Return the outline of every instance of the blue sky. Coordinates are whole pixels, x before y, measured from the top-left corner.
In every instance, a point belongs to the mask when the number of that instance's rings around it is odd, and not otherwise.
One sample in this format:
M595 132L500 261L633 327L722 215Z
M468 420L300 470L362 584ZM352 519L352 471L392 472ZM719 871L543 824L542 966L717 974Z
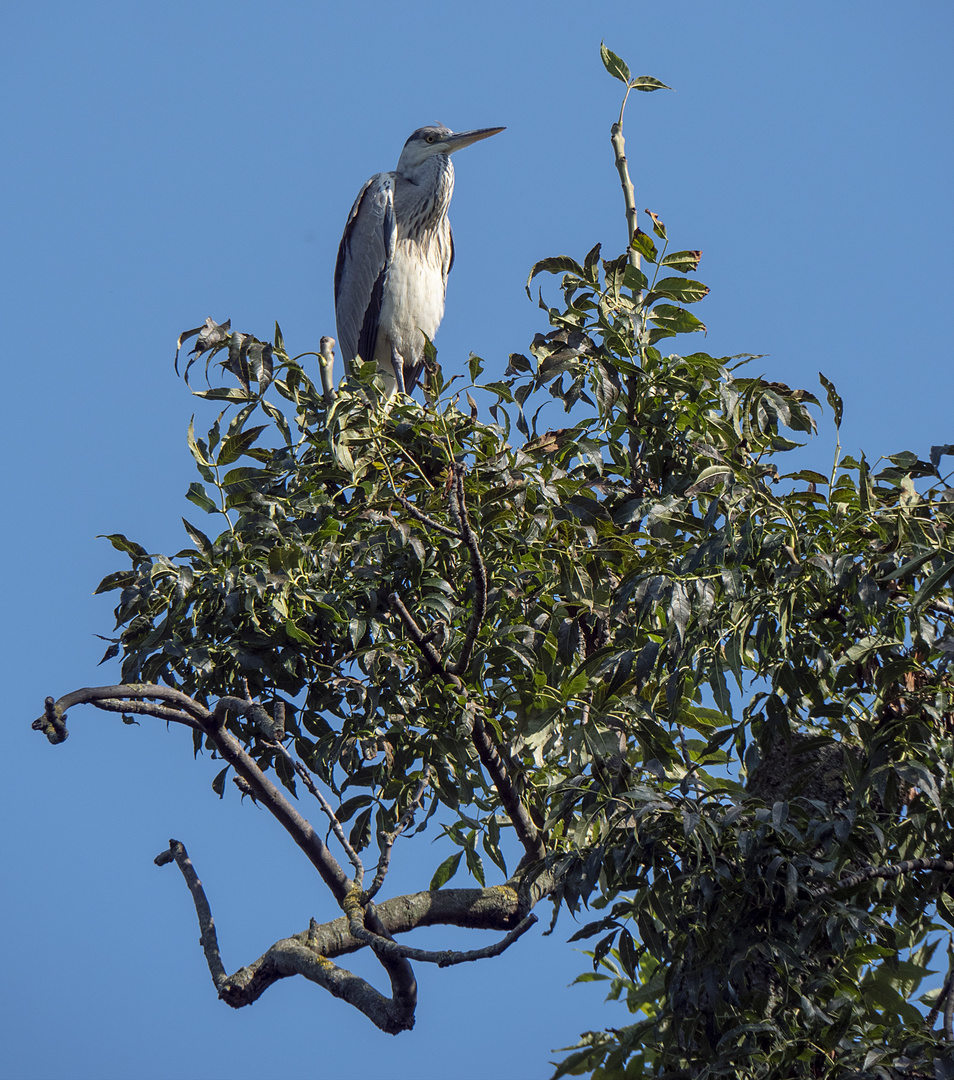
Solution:
M393 168L408 133L435 120L458 129L505 124L507 132L458 154L453 215L458 254L437 346L446 371L462 370L471 349L485 358L492 376L546 324L522 291L530 265L543 256L623 249L623 215L608 137L621 90L598 61L602 39L638 73L657 76L677 91L633 96L626 140L639 203L662 216L677 247L704 250L698 275L713 291L697 310L710 332L680 348L767 354L756 367L774 379L815 390L821 369L845 396L844 450L878 455L954 441L952 138L954 11L948 0L772 3L419 3L40 3L4 6L0 300L6 344L3 656L9 695L3 718L8 773L0 790L3 818L4 1076L22 1078L315 1077L400 1078L547 1077L551 1049L573 1042L581 1030L627 1021L593 986L565 988L586 962L565 943L574 926L565 915L550 939L534 931L500 959L439 972L422 969L418 1028L395 1040L301 979L278 984L254 1007L234 1013L214 999L188 897L176 871L151 864L172 835L186 843L211 897L226 964L233 971L282 937L335 912L297 851L261 810L210 793L216 763L193 760L188 736L76 709L67 745L54 749L28 728L47 695L115 678L115 667L95 668L112 627L110 598L90 596L100 577L123 564L98 534L121 530L156 552L185 546L179 516L196 512L182 497L193 477L184 435L191 414L208 427L214 409L191 396L171 368L176 335L210 315L265 339L278 319L293 352L310 351L333 326L331 279L337 243L354 195L372 172ZM427 841L395 856L392 892L423 888L442 852ZM834 443L826 423L801 463L828 469Z

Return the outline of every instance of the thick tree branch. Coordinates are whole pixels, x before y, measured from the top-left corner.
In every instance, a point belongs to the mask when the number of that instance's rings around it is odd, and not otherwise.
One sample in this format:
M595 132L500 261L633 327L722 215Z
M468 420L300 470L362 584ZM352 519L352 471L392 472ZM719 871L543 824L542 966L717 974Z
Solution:
M414 1022L414 1011L407 1009L404 1003L387 998L365 980L334 964L315 947L292 938L279 941L251 968L244 968L228 979L220 995L221 999L234 1008L240 1008L255 1001L268 986L285 977L301 975L359 1010L384 1032L393 1034L412 1029Z
M546 848L532 819L511 780L507 765L479 715L475 715L472 733L472 740L481 762L490 776L527 856L532 860L543 861L546 856Z
M410 994L402 980L391 979L396 994L388 999L363 979L333 964L315 948L314 932L318 928L312 920L312 926L302 939L286 939L275 944L259 962L259 970L266 974L259 977L263 989L279 978L299 973L356 1007L384 1031L394 1034L413 1027L416 1002L416 988L412 985ZM235 1008L250 1003L246 998L246 989L254 977L246 967L229 978L222 963L210 907L204 890L183 844L171 839L170 847L155 859L157 866L176 861L193 897L201 933L200 941L219 997ZM390 963L382 962L387 970L403 971L406 964L405 958L389 957Z
M417 988L408 962L410 958L426 959L443 966L499 955L536 921L534 916L520 918L526 902L512 886L425 893L395 898L378 907L362 908L356 888L350 895L356 905L359 923L364 914L376 929L371 932L360 926L360 937L352 932L353 914L320 926L313 919L308 930L277 942L255 962L228 977L221 960L210 906L183 844L172 839L169 849L155 859L158 865L176 861L193 896L201 932L200 939L218 995L234 1009L251 1004L276 981L297 974L309 979L361 1011L382 1030L393 1034L413 1027ZM490 929L511 929L503 940L478 951L437 953L405 948L393 941L392 933L438 924ZM391 977L393 998L387 998L363 979L331 962L330 958L356 951L370 944Z
M367 930L363 924L366 908L362 906L360 895L356 892L345 901L345 910L349 920L349 928L353 936L371 947L377 955L438 964L440 968L497 956L503 952L537 922L536 916L530 913L500 941L481 949L465 951L447 950L436 951L420 949L401 945L393 940L379 936Z
M446 889L394 897L374 906L375 917L392 937L426 926L448 926L509 932L519 925L527 913L529 900L510 884L480 889ZM326 958L336 958L364 949L368 944L351 934L348 916L342 917L320 925L312 922L311 928L284 940L312 948ZM254 962L230 977L235 1007L253 1003L275 980L286 976L276 973L270 959L274 950L284 943L280 941ZM243 1000L237 1001L237 986L242 986Z
M65 721L67 708L83 703L145 715L156 715L202 731L256 799L276 817L313 864L342 906L349 894L355 897L363 914L360 937L353 933L348 915L275 944L253 964L228 977L222 963L208 901L184 847L174 840L158 862L176 861L193 897L210 972L221 998L235 1008L251 1003L276 980L298 973L358 1008L383 1030L394 1033L412 1027L418 991L409 958L419 956L444 965L498 955L529 928L528 912L549 887L537 880L527 889L511 885L469 890L446 890L396 897L376 907L351 883L310 825L271 782L225 726L229 712L257 722L264 707L237 697L223 697L212 711L173 688L148 683L79 689L57 701L47 700L45 714L33 726L58 743L68 735ZM504 930L507 937L486 949L438 954L396 946L392 936L428 924ZM475 727L475 742L526 847L530 840L526 829L534 827L512 787L504 765L478 717ZM370 946L387 971L393 995L389 999L363 980L330 962L330 958ZM373 888L379 888L389 863L384 854L410 821L426 786L427 774L383 850ZM543 845L535 838L542 857Z

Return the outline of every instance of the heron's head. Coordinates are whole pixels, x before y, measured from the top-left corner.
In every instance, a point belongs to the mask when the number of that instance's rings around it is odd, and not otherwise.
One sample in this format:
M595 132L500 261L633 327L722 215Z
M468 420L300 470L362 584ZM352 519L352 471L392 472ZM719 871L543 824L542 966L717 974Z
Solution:
M413 133L406 142L399 159L397 171L404 176L411 173L428 159L437 155L449 155L462 148L500 132L504 127L483 128L460 133L455 133L443 125L421 127Z

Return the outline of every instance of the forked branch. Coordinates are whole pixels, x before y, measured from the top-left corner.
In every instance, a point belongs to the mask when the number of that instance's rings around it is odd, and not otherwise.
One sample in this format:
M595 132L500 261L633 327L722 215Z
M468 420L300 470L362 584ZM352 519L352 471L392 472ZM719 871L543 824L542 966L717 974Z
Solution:
M201 931L200 939L213 981L220 998L236 1009L252 1002L275 980L295 974L300 974L357 1008L383 1031L393 1035L413 1027L416 1002L416 986L413 980L392 979L393 998L388 998L363 979L334 964L316 947L320 942L319 927L314 922L306 934L277 942L253 968L244 968L231 977L226 974L219 951L211 910L204 891L183 844L171 839L170 847L156 858L157 866L176 861L192 894ZM407 961L396 957L385 968L403 971Z

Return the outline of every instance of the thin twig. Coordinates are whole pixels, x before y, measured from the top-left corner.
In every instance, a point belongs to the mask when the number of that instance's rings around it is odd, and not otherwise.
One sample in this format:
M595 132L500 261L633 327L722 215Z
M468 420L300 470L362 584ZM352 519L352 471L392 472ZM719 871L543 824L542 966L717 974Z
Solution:
M395 492L395 496L404 508L415 518L432 529L444 535L454 539L462 539L460 532L437 521L421 511L409 500L399 493Z
M151 716L171 722L179 723L197 730L203 730L201 724L180 710L152 702L138 702L133 711L127 702L115 699L103 699L96 703L97 707L104 711L117 712L125 714L135 711L136 715Z
M382 937L366 929L362 922L364 909L356 896L354 903L346 901L344 907L349 919L349 929L354 937L367 943L377 955L437 964L440 968L497 956L503 952L537 922L537 917L530 913L500 941L482 949L458 952L453 950L431 951L401 945L390 938Z
M463 465L452 466L452 480L449 502L451 514L470 553L475 592L471 616L463 645L457 661L450 670L455 675L463 674L469 664L474 645L486 614L487 584L487 572L477 540L470 523L465 498Z
M200 927L200 940L216 991L220 992L228 981L228 977L220 955L216 932L210 906L200 880L183 844L175 839L171 839L167 850L161 853L154 861L159 867L174 860L181 872L193 899Z
M431 766L427 765L410 803L392 831L379 834L379 847L381 852L375 876L369 889L363 893L362 902L366 905L377 893L383 884L389 868L392 848L396 840L413 821L415 813L419 807L430 778Z
M946 997L944 1012L944 1035L949 1043L954 1043L954 983L948 989Z
M445 668L443 660L426 636L403 603L398 593L393 591L388 598L408 632L412 640L424 656L434 671L439 673L457 689L461 689L463 685L459 679Z
M363 883L364 869L362 861L348 840L332 808L314 781L304 764L297 760L281 743L269 741L266 745L280 753L302 780L310 794L315 798L330 821L332 831L355 869L355 884L359 886Z

